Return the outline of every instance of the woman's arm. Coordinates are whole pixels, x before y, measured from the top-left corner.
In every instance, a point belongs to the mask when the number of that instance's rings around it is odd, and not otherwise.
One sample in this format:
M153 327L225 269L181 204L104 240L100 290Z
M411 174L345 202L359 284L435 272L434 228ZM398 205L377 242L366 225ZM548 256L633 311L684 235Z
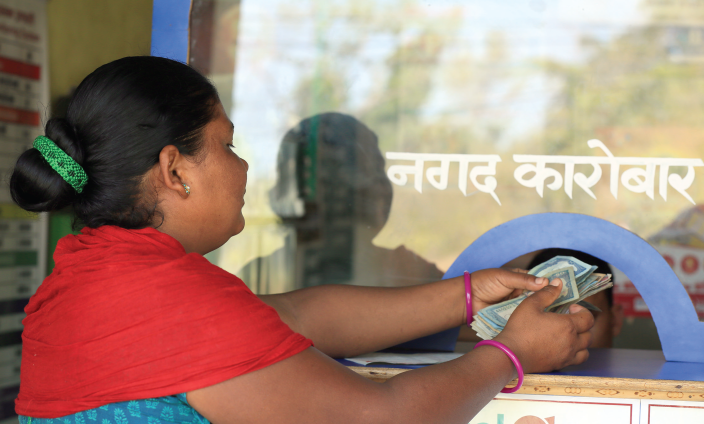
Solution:
M513 365L501 350L488 346L483 346L456 360L403 373L383 383L376 383L359 376L313 348L307 350L266 368L202 389L189 392L187 398L190 405L215 424L244 423L326 423L337 422L349 424L418 423L466 424L507 383L516 376ZM573 314L565 315L544 312L545 308L560 295L560 287L550 286L527 298L516 310L502 333L496 339L511 348L519 358L526 372L548 371L586 360L590 335L588 331L594 321L591 314L583 308L576 307Z
M441 423L445 424L458 423L466 424L515 374L512 364L499 349L479 349L457 360L424 369L406 372L383 383L376 383L359 376L315 349L311 348L305 351L271 366L224 382L214 386L188 393L187 398L189 404L214 424L285 423L339 423L352 424Z
M463 276L424 285L398 288L388 288L333 285L320 286L298 290L283 294L259 296L262 300L277 310L281 319L295 331L311 339L319 350L333 357L348 357L389 347L403 342L458 326L466 322L466 302ZM547 280L526 274L497 269L479 271L472 274L473 309L474 313L489 304L503 300L516 291L524 289L538 290L547 284Z

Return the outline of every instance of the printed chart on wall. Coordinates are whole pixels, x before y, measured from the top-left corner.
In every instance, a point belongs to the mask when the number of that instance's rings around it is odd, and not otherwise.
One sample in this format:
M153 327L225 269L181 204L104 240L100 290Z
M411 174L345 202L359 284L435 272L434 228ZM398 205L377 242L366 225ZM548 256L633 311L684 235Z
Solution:
M34 138L42 133L41 125L48 101L48 84L46 64L47 49L46 30L46 4L44 0L0 0L0 171L4 181L8 180L18 155L31 146ZM0 190L0 423L15 420L14 403L19 387L22 321L27 300L41 282L45 272L46 221L44 217L26 213L12 203L7 184L3 184Z

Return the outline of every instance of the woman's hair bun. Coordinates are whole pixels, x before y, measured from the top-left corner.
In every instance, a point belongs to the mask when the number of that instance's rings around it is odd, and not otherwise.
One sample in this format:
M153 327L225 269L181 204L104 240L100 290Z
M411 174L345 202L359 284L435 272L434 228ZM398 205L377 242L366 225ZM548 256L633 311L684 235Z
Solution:
M160 225L164 218L160 209L158 194L153 185L144 183L148 172L158 163L160 153L166 146L174 145L183 156L195 156L203 151L203 130L217 117L219 100L215 87L203 76L185 64L161 57L144 56L122 58L101 66L85 78L75 90L68 105L64 119L51 119L46 124L45 135L82 167L88 179L80 194L52 168L36 149L29 150L19 158L10 182L13 200L23 209L31 211L54 211L70 206L75 216L74 225L95 228L105 225L113 225L129 229L136 229Z
M59 210L71 205L75 200L78 194L75 189L62 178L49 164L37 149L31 148L19 156L10 180L10 190L12 198L23 209L34 212L45 212ZM84 156L71 125L64 118L53 118L46 123L45 135L78 163L82 164Z

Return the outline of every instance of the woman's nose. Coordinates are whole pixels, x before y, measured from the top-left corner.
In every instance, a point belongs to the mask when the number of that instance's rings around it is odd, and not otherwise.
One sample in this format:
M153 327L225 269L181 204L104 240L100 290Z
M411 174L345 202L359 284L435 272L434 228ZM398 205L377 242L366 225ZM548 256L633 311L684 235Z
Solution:
M247 171L249 169L249 165L247 161L244 159L240 157L240 159L243 163Z

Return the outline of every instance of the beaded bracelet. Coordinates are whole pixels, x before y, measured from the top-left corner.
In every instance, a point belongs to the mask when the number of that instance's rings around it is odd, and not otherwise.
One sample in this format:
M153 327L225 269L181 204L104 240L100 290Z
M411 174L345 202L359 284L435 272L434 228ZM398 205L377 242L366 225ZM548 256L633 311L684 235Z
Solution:
M500 391L503 393L511 393L515 392L519 390L523 383L524 377L524 372L522 367L518 359L514 353L507 347L501 343L493 340L485 340L481 341L475 345L474 349L481 346L486 345L492 346L500 349L507 355L514 365L516 369L518 376L518 380L517 385L513 388L509 389L505 388Z
M471 289L471 275L468 271L464 271L464 278L466 298L467 323L468 328L473 320L472 300Z

